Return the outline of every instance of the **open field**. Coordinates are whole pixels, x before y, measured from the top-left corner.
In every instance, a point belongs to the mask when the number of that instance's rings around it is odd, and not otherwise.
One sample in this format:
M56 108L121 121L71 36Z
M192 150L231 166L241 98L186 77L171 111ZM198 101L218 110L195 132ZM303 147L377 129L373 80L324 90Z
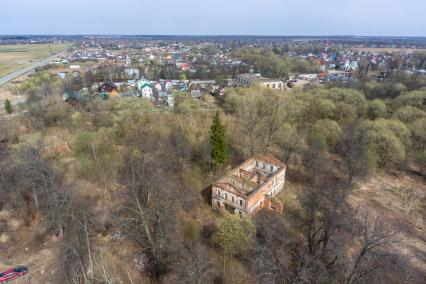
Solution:
M416 51L419 51L426 52L426 49L422 49L406 48L382 48L376 47L378 48L362 47L357 47L353 48L350 48L356 51L369 52L373 53L376 52L382 52L399 53L403 53L407 52L408 53L412 53Z
M33 61L41 59L49 55L49 44L26 44L24 45L0 45L0 77L8 74L21 67L27 66ZM54 53L61 51L67 48L68 44L51 44L51 51Z
M0 63L0 77L1 77L10 73L11 73L16 70L22 67L22 64L4 64Z

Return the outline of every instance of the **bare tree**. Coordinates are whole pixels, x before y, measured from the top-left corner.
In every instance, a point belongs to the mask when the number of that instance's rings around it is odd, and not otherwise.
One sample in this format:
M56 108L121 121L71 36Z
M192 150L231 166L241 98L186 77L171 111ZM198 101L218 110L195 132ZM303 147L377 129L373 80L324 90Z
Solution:
M411 211L417 207L418 203L422 196L422 192L417 188L407 188L399 186L397 189L401 199L403 208L405 212L405 214L409 214Z
M129 153L125 165L125 172L123 175L123 181L127 188L127 194L125 203L123 206L123 219L126 223L129 236L141 249L141 253L147 257L148 261L146 269L151 272L154 278L159 279L168 269L168 262L176 247L173 246L177 230L176 201L171 190L176 190L176 185L169 178L165 178L167 174L161 169L163 166L159 157L146 156L144 153L134 154Z
M283 152L283 162L287 165L289 165L289 163L293 163L297 161L297 157L302 155L301 154L303 153L304 141L304 136L301 132L297 127L292 127L292 128L289 133L286 133L286 135L279 144ZM299 160L300 161L301 157Z
M46 215L45 223L58 234L57 235L62 236L64 231L65 217L69 203L71 188L62 185L62 177L57 171L53 170L51 166L42 156L42 147L41 143L30 144L23 145L19 150L18 157L18 162L13 170L22 174L19 183L19 187L22 187L22 194L25 194L25 189L31 189L35 208L36 211L43 211Z
M61 244L61 253L60 258L63 270L68 280L73 283L91 283L94 279L94 269L93 250L91 241L92 237L92 232L93 222L95 219L93 215L90 211L90 207L87 201L82 199L77 199L72 201L71 210L67 216L67 222L66 233L63 238Z
M0 195L5 196L7 192L6 179L6 172L4 168L6 165L5 166L6 152L7 154L5 143L6 145L7 137L6 128L4 124L0 124ZM3 202L1 200L0 202L0 210L1 210L3 206Z
M279 132L283 125L285 121L285 117L282 110L283 108L283 103L282 99L280 95L275 93L271 93L264 96L262 107L265 107L266 113L263 123L263 127L262 127L264 131L262 148L262 152L266 153L271 151L272 148L278 145L280 141Z
M289 232L285 229L286 225L283 219L274 214L268 214L265 212L260 212L256 218L256 222L258 226L258 239L255 251L255 255L254 268L258 275L258 281L261 283L290 283L291 279L295 277L295 273L291 268L291 264L294 260L295 253L294 248L300 246L294 238L289 237Z
M318 186L321 177L326 173L329 168L328 161L326 158L327 149L327 145L325 139L322 135L315 135L310 139L312 140L309 147L305 153L304 157L304 161L305 167L309 176L309 180L313 186Z
M361 235L359 240L361 243L356 254L354 256L350 261L349 269L347 270L344 283L350 284L365 281L387 266L386 260L395 257L394 250L395 252L394 244L399 241L398 236L398 232L393 231L388 228L388 224L379 217L374 218L371 220L367 213L361 221L360 228Z
M212 280L214 269L210 254L205 247L200 242L192 241L184 247L188 250L188 253L184 256L184 260L179 267L178 272L180 274L180 278L182 282L190 284L197 284L208 283L212 282Z
M188 141L182 128L180 124L176 123L173 126L171 134L171 141L173 146L174 152L175 163L176 173L180 174L184 168L185 162L189 160L191 155L190 151L190 147L188 147Z
M248 148L249 155L252 155L259 151L261 134L262 130L263 122L266 115L266 111L259 102L258 96L253 93L249 93L241 102L237 109L238 123L239 124L241 133L244 135L245 141L242 145L244 148Z
M352 184L354 178L364 176L370 173L374 169L375 163L374 157L370 156L369 150L367 147L362 134L359 130L357 123L352 123L347 125L344 131L343 138L340 144L341 151L343 155L343 159L346 173L348 177L348 184Z
M84 86L90 91L94 83L95 78L94 77L93 73L91 69L89 69L84 75Z
M108 284L120 283L117 278L115 271L112 265L108 262L107 257L106 251L105 251L101 249L94 253L94 279L96 282Z

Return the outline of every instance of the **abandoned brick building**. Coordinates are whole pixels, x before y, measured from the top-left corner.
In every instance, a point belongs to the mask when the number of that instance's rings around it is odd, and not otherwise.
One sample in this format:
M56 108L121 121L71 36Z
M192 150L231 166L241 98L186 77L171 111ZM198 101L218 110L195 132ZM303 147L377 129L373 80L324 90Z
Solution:
M268 155L261 155L252 157L224 176L212 185L212 207L216 209L224 209L234 214L238 214L243 217L250 216L262 208L270 208L278 211L282 211L282 206L280 202L275 201L273 197L277 195L283 188L285 179L286 167L280 160Z

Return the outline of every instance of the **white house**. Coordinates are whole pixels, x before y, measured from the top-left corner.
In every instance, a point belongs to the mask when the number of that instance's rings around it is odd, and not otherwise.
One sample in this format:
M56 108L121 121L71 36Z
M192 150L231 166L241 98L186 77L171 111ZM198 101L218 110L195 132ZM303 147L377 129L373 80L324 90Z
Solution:
M171 91L173 89L173 85L171 81L166 81L164 85L166 90L167 91Z
M173 107L174 105L174 99L173 95L169 94L168 96L167 94L167 103L169 107Z
M153 89L151 83L147 81L143 80L139 81L138 84L137 83L138 89L142 97L151 98L153 97Z
M162 87L160 83L156 82L154 85L154 87L158 92L162 91Z

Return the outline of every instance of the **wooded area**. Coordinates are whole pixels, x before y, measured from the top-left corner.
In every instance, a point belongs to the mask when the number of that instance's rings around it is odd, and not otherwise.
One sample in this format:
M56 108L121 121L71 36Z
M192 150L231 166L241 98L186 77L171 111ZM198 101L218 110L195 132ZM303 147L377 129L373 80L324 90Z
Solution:
M388 216L368 213L370 204L355 207L348 198L358 186L378 173L395 171L416 176L422 186L416 191L408 191L402 196L406 213L424 217L426 161L426 82L396 74L394 79L385 82L363 81L356 84L311 86L285 93L259 87L230 89L216 101L217 112L203 110L194 98L183 93L176 95L174 108L169 111L160 110L142 98L113 98L109 100L93 99L72 106L61 99L63 85L53 76L43 73L22 83L21 88L28 96L28 112L0 123L0 143L0 210L11 212L13 218L24 220L30 236L14 236L34 252L54 238L58 248L53 262L57 264L56 280L72 283L204 283L422 283L424 273L415 261L402 253L406 245L401 231L406 224L397 224ZM296 192L294 203L284 202L284 214L263 210L252 220L230 215L221 215L211 210L208 197L209 185L230 168L255 154L273 154L288 166L288 177L281 197L285 202L290 194ZM409 229L424 237L425 229L420 226ZM5 252L21 249L0 243ZM0 223L3 232L11 232Z

